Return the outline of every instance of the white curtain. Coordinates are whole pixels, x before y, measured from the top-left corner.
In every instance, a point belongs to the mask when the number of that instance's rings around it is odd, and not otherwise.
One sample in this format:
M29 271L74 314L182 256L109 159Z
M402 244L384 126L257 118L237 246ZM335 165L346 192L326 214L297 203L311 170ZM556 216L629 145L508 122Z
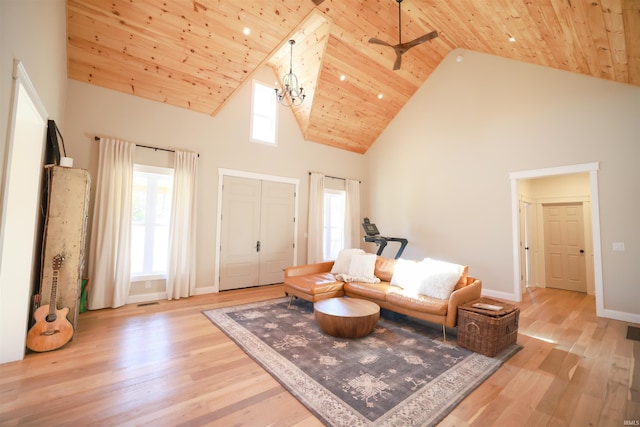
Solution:
M360 248L361 244L360 237L360 183L358 180L346 179L345 184L346 205L345 206L345 248Z
M198 158L196 153L176 150L175 155L173 191L169 238L169 252L167 286L168 300L188 297L195 287L196 273L196 187Z
M323 246L324 195L324 174L312 173L310 175L309 203L308 218L308 235L307 258L307 263L316 263L324 261Z
M134 152L135 144L124 141L100 138L99 161L94 208L91 241L89 255L89 276L88 309L97 309L109 307L117 308L125 304L129 295L131 266L131 208Z

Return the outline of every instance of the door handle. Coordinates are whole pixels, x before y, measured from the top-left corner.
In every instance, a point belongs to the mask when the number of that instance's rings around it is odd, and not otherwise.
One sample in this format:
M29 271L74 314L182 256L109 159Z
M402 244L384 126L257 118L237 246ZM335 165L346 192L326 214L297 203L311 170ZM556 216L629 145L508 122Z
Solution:
M256 244L256 251L259 252L260 250L261 244L262 243L258 240Z
M580 251L581 255L582 254L585 252L582 248Z

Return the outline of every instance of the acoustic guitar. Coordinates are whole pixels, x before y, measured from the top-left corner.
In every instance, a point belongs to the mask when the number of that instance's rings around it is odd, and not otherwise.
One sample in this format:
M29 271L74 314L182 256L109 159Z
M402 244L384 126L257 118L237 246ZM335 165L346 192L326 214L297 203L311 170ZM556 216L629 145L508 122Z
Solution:
M57 349L68 343L71 339L74 332L73 327L66 317L69 312L68 306L58 311L56 304L57 293L58 273L64 262L64 255L56 255L53 259L53 275L50 302L48 307L43 305L37 309L34 314L35 323L28 332L27 337L26 344L29 349L36 352L44 352Z

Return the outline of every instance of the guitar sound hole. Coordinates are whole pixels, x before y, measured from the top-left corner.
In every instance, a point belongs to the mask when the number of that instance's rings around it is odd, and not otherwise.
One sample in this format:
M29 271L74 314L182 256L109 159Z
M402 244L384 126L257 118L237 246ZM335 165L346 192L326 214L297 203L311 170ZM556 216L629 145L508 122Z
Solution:
M45 319L48 322L52 322L56 321L57 317L57 315L55 314L48 314Z

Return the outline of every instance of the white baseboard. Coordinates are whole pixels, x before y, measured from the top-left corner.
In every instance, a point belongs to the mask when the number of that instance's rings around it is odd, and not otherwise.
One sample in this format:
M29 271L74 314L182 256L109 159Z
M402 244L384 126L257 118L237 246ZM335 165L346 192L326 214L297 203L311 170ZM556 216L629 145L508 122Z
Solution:
M483 296L491 297L509 301L514 302L519 302L522 300L521 296L517 296L512 293L497 291L492 290L483 288L481 294Z
M631 323L640 324L640 316L639 314L623 312L608 309L604 309L600 317L602 317L617 320Z
M212 286L210 287L203 287L197 288L199 287L194 288L192 295L201 295L214 293L218 293L219 291L216 286Z
M162 300L166 300L168 297L166 292L158 292L154 293L151 293L134 295L130 295L127 299L127 304L136 304L155 301Z
M167 300L168 296L166 292L157 292L153 293L149 293L134 295L130 295L127 300L126 304L137 304L155 301L162 300ZM202 288L195 288L192 295L201 295L215 293L219 291L214 287L206 287Z

